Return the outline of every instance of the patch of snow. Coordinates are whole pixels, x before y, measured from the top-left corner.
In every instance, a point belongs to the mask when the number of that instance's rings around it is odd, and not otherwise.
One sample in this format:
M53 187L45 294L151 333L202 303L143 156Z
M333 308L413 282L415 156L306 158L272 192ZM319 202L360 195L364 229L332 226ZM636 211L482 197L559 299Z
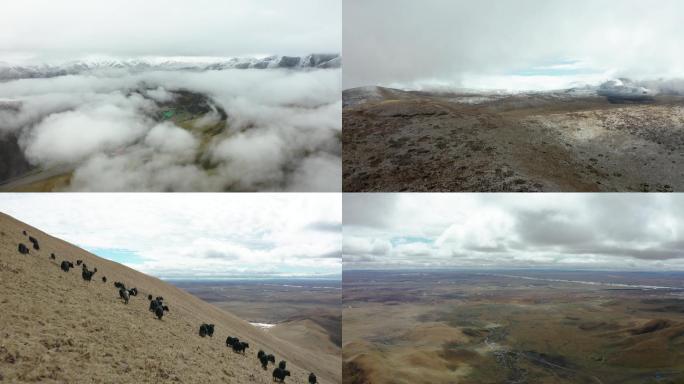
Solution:
M264 323L250 322L250 324L258 328L267 330L275 326L277 324Z

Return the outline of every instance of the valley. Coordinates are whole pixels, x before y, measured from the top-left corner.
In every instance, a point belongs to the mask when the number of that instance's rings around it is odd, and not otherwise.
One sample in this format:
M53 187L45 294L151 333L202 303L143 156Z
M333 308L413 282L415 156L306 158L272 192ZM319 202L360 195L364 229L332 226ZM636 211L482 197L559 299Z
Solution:
M681 273L562 272L526 270L489 272L475 271L398 271L345 271L343 355L345 383L589 383L678 383L684 380L684 288ZM630 287L626 285L645 286L656 280L668 287L650 288ZM589 284L560 280L568 278Z

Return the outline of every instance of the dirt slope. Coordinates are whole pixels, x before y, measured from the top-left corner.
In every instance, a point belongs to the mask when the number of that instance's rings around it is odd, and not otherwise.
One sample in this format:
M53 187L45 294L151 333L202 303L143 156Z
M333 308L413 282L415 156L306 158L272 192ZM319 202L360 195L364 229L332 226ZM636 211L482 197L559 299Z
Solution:
M341 383L341 368L338 362L319 355L303 346L296 346L276 338L244 321L160 280L111 261L105 260L0 213L0 381L8 382L73 383L147 383L156 382L199 383L272 383L271 366L267 372L262 370L255 355L260 348L275 354L278 360L285 359L292 374L285 382L306 384L309 371L315 371L321 383ZM92 282L83 281L79 267L67 273L60 270L59 263L66 259L75 263L78 258L97 271ZM160 322L148 310L147 293L163 296L170 310ZM130 287L137 287L141 293L126 305L119 300L113 281L122 281ZM225 338L231 334L251 344L245 356L234 353L225 346ZM198 327L203 322L213 323L217 326L213 338L199 338ZM38 239L41 250L34 250L22 230ZM16 250L19 242L31 247L29 255L22 255ZM50 253L56 253L56 260L50 260ZM107 283L102 283L101 276L107 276Z

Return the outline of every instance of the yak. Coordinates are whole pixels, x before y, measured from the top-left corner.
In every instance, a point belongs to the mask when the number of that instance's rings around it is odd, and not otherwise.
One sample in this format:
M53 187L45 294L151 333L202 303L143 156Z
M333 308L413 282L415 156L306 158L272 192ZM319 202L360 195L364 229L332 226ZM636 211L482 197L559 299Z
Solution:
M283 360L281 360L278 365L279 368L283 370L286 369L286 362Z
M155 314L159 321L160 320L161 320L163 316L164 312L164 307L162 306L157 306L155 309Z
M107 280L106 276L103 276L102 278L102 282L105 283L107 282Z
M29 253L29 249L28 248L25 244L21 243L18 246L18 252L22 254L27 254Z
M214 324L209 324L203 323L200 327L199 331L199 335L202 337L209 336L209 337L213 337L214 329Z
M56 255L53 253L51 253L50 257L52 260L56 259Z
M272 375L273 375L273 379L278 381L282 383L288 375L289 377L291 373L287 370L278 367L276 368L275 368Z
M129 293L126 289L120 288L119 290L119 294L121 299L124 300L125 304L128 304L129 298L130 298Z
M60 267L64 272L68 272L70 268L74 268L74 264L68 261L62 261Z
M29 236L29 241L33 244L33 248L36 250L40 250L39 244L37 240L33 237Z
M258 359L259 359L263 369L266 370L268 366L269 361L275 364L275 359L274 355L270 354L266 354L262 351L261 350L259 355L258 353Z
M315 374L314 373L310 373L308 380L309 384L317 384L317 378Z
M82 278L86 281L91 281L93 275L97 272L97 268L93 268L95 269L91 271L87 269L87 267L84 263L82 266Z
M231 347L237 342L239 342L239 339L234 337L228 336L226 340L226 346L230 346Z
M168 306L164 305L162 301L155 299L150 302L150 306L149 310L153 312L157 317L160 321L161 320L163 316L165 311L167 312L169 311Z
M129 289L129 294L132 296L137 296L138 292L137 288L134 287L134 288Z
M249 348L249 343L245 342L237 341L232 345L233 351L238 353L242 353L244 354L246 349Z
M83 261L79 259L79 260L76 261L76 265L79 266L81 265Z

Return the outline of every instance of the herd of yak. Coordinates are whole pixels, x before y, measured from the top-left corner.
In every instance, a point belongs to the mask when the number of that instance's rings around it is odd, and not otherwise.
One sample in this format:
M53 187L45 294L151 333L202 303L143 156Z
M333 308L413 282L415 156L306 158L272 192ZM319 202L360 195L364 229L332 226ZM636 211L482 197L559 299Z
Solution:
M147 298L150 302L149 311L153 312L160 321L165 313L169 311L168 306L164 304L162 296L153 297L150 293ZM139 291L135 287L128 289L124 283L118 281L113 284L118 290L119 296L125 304L128 304L131 296L137 296ZM228 336L226 340L226 346L233 349L234 352L244 354L249 347L249 343L239 340L239 338ZM286 368L286 361L281 360L278 365L272 372L273 380L283 382L290 373ZM275 365L275 356L260 349L256 355L264 370L267 370L269 362ZM81 266L82 272L82 278L86 281L90 281L97 271L97 267L90 271L82 260L77 260L76 265ZM205 324L200 324L199 335L202 337L208 336L213 338L214 328L214 324ZM40 250L40 246L37 239L30 235L25 230L21 233L27 237L34 250ZM72 262L65 260L60 263L61 270L68 273L71 268L75 268ZM24 243L19 243L18 248L18 252L22 254L29 254L29 249ZM310 373L307 381L311 384L317 384L317 379L314 373ZM56 259L55 253L51 253L49 257L53 260ZM103 284L107 282L107 278L103 275L102 280Z

